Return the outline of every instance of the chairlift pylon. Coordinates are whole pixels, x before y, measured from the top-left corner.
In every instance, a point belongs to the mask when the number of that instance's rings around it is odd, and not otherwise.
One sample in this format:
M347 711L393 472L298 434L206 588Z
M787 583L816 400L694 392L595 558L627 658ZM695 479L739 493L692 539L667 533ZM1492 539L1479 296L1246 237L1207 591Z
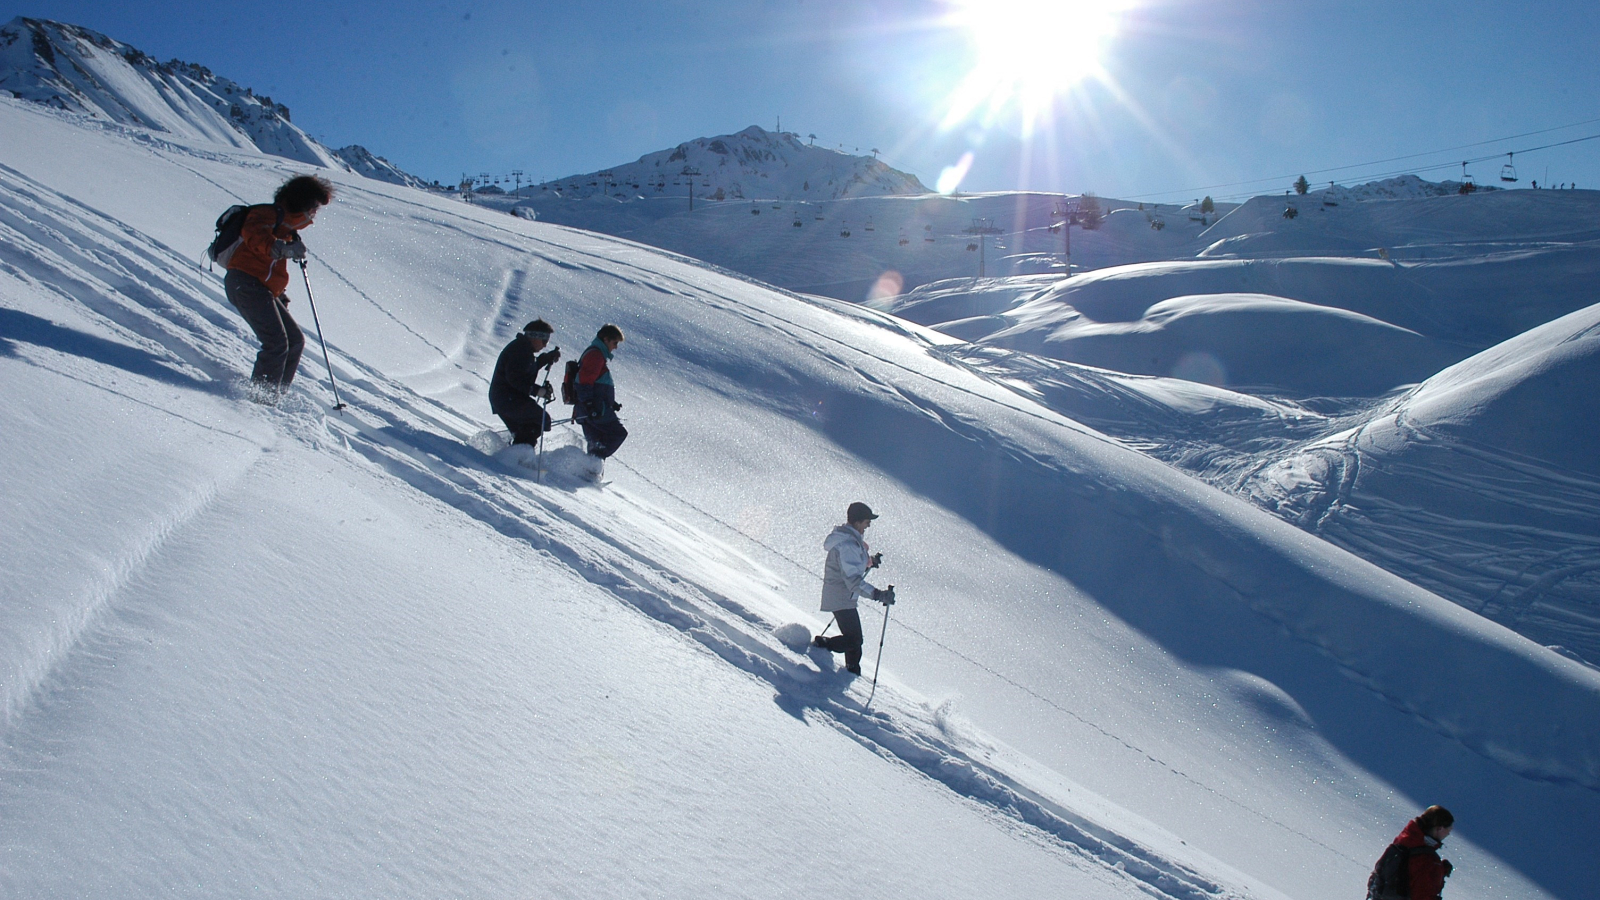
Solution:
M1518 177L1514 165L1513 153L1508 152L1508 163L1502 167L1500 174L1500 181L1514 183L1518 181Z

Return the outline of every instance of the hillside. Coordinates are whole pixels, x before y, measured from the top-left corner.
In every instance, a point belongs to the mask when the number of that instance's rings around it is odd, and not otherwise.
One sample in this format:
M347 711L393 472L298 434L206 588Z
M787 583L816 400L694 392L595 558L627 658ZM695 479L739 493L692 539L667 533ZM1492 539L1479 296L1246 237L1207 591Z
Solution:
M877 896L1346 897L1359 890L1374 854L1422 804L1445 801L1458 815L1451 897L1582 897L1595 872L1568 844L1600 831L1600 675L1072 420L960 356L952 339L859 306L786 293L630 242L524 220L334 171L342 193L307 235L322 326L348 411L334 413L320 354L310 352L291 401L277 410L242 402L237 384L254 348L213 274L192 264L221 207L267 194L294 167L253 153L145 140L0 98L0 281L2 421L0 574L13 592L0 623L6 689L0 803L7 892L21 896L680 894L779 896L866 890ZM486 457L467 442L490 421L482 379L512 331L537 314L552 318L569 353L606 320L629 333L614 366L632 437L600 490L565 477L573 436L559 430L543 483L511 456ZM849 499L867 499L885 515L870 535L898 589L877 696L780 640L798 622L815 631L819 541Z

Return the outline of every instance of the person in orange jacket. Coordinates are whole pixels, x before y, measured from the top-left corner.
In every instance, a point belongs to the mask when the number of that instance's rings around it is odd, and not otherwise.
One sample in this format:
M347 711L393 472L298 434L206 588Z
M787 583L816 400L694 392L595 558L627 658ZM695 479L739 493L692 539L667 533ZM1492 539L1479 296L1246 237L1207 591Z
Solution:
M289 299L285 293L289 280L289 260L303 261L308 250L297 233L313 223L318 210L332 201L333 187L326 179L309 174L292 177L276 190L272 203L250 207L240 234L240 244L228 261L224 283L227 299L238 310L261 343L252 374L252 384L265 402L274 402L286 390L295 376L306 339L287 309Z

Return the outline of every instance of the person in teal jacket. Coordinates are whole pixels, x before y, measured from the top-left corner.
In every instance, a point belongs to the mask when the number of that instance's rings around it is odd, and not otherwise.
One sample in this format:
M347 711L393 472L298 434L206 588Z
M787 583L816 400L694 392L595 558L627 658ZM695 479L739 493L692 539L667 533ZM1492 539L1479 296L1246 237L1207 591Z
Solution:
M616 452L628 435L618 416L621 406L616 400L615 388L609 368L609 362L624 339L621 329L612 323L600 327L594 340L580 355L576 387L575 420L582 426L588 453L601 459L606 459Z

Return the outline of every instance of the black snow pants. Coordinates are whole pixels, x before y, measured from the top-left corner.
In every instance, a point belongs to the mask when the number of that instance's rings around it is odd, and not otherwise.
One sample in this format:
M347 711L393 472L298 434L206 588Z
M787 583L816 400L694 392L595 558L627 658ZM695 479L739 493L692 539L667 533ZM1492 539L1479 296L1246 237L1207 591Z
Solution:
M542 433L551 429L552 425L551 419L541 404L529 397L517 397L500 398L494 405L496 413L505 423L512 435L514 444L535 444Z
M854 608L835 611L833 615L839 626L840 635L826 638L826 648L834 653L844 653L846 669L855 674L861 674L860 664L863 654L864 636L858 610Z

